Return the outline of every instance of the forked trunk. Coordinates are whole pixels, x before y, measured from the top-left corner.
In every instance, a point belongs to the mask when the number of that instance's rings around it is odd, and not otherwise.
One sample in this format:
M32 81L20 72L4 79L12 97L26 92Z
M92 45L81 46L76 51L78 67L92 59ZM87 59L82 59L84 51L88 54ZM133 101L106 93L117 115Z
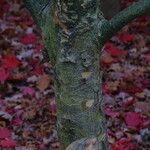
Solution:
M141 0L118 14L109 21L104 18L101 12L100 3L103 0L24 0L27 7L31 12L32 15L41 29L49 57L55 69L55 90L57 102L58 118L57 124L61 150L107 150L106 126L105 117L103 111L104 107L102 99L102 91L101 87L102 83L102 74L99 68L99 60L101 51L103 44L121 29L126 24L139 16L150 12L150 0Z

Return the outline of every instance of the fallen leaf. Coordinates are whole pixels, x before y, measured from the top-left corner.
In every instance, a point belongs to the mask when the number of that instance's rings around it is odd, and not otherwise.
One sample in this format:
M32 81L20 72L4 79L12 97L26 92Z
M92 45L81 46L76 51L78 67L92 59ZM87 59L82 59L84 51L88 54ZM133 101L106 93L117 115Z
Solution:
M105 84L105 85L104 89L108 91L117 91L119 86L119 81L110 82L112 81L108 82Z
M118 72L122 71L123 68L122 67L119 63L113 63L110 67L111 70Z
M150 117L150 102L136 102L134 106L136 106L134 107L138 109L142 111L140 112Z
M105 110L105 112L107 116L115 118L115 117L119 117L119 112L118 112L112 109L114 108L110 107L106 107Z
M37 36L35 34L31 33L29 34L28 34L22 37L21 39L21 43L26 44L24 45L29 44L34 44L37 40Z
M5 69L4 68L0 68L0 82L6 81L7 80L9 76L9 72Z
M44 91L47 87L48 89L49 84L52 82L52 78L48 75L44 74L44 76L43 74L37 82L36 83L37 87L40 91Z
M27 95L34 96L35 95L35 91L34 88L30 87L26 87L24 88L23 89L23 95Z
M133 97L130 97L123 99L123 106L127 108L128 107L132 105L133 105L133 104L135 100Z
M23 120L19 118L15 118L12 122L13 125L15 126L19 126L23 124Z
M0 117L5 118L7 120L11 121L12 120L12 116L8 113L3 111L0 111Z
M11 134L10 130L9 130L6 128L0 128L0 139L7 138L11 136Z
M109 150L135 150L137 147L138 146L134 144L131 142L132 141L127 138L123 138L121 139L114 144Z
M111 64L114 60L114 59L109 53L105 52L103 52L100 59L102 63Z
M143 56L143 60L147 62L150 62L150 54L145 55Z
M132 34L119 34L118 36L120 40L126 43L130 43L134 41L134 35Z
M105 51L108 52L111 56L116 57L123 56L127 54L127 52L121 49L120 49L112 44L110 43L106 43L105 46Z
M125 115L125 122L129 128L138 129L142 127L143 123L143 119L141 115L141 114L134 112L127 112Z
M2 58L2 62L3 66L7 69L14 69L18 67L21 63L20 60L19 61L15 55L8 54L10 55L7 55Z
M0 143L1 146L7 148L12 148L16 146L16 141L9 139L4 139L6 140L2 140Z
M9 11L10 7L10 6L7 2L6 0L0 0L0 18L3 18L3 16L5 13Z

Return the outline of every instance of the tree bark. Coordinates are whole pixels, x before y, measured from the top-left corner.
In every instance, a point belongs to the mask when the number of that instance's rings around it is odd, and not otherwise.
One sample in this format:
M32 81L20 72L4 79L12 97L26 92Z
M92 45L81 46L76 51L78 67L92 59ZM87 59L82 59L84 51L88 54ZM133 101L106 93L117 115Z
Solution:
M59 40L60 38L59 52L55 66L55 69L57 77L55 84L57 104L58 110L58 131L61 144L61 149L65 150L66 146L68 150L88 149L88 147L93 147L92 149L98 150L102 149L106 149L106 142L105 123L105 119L103 115L103 108L101 91L99 90L101 82L101 76L99 68L100 47L97 40L97 28L98 20L104 18L99 11L99 4L96 0L94 1L77 1L72 1L60 2L60 6L57 7L57 16L59 20ZM95 145L91 144L95 141Z
M110 38L122 27L127 23L139 15L149 12L150 4L149 0L142 0L131 7L133 11L129 9L125 10L117 16L113 18L109 21L104 18L100 8L100 0L56 0L58 1L50 0L24 0L27 7L30 11L42 31L45 44L51 61L54 66L55 74L55 89L58 113L57 115L58 119L57 128L62 150L107 150L106 126L106 122L103 109L104 109L102 98L102 73L99 67L99 59L101 54L101 50L105 42ZM128 17L124 17L126 13Z

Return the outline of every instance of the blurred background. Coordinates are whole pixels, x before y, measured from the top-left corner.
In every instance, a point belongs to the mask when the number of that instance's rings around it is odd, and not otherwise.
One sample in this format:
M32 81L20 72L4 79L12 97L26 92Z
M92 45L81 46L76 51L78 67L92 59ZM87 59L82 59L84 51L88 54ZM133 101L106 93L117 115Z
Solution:
M30 14L24 7L22 0L0 0L0 150L59 150L59 145L56 128L56 105L53 87L53 73L51 64L43 59L42 52L44 48L40 31L36 26ZM110 147L109 150L150 150L150 16L145 16L138 18L126 26L115 36L105 44L101 58L100 67L104 72L103 83L103 93L106 106L105 110L107 118L108 134ZM134 0L102 0L102 9L105 17L109 19L117 13L134 2Z

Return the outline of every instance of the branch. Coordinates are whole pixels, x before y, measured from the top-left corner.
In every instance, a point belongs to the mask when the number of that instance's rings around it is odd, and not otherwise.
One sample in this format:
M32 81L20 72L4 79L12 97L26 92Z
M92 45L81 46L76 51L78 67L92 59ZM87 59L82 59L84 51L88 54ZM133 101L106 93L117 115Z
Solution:
M57 52L55 51L57 50L56 45L57 40L56 37L56 28L55 23L53 18L55 11L55 1L53 0L23 0L26 7L30 12L33 18L38 26L41 30L43 34L43 38L47 52L49 56L51 63L54 64L55 62Z
M102 28L99 30L102 30L102 35L99 40L102 41L102 45L103 44L118 32L123 27L133 20L138 17L146 14L150 14L150 0L139 0L139 1L133 4L116 15L109 21L105 20L103 24L102 24L100 28ZM106 27L104 26L107 26L107 30L105 29Z

